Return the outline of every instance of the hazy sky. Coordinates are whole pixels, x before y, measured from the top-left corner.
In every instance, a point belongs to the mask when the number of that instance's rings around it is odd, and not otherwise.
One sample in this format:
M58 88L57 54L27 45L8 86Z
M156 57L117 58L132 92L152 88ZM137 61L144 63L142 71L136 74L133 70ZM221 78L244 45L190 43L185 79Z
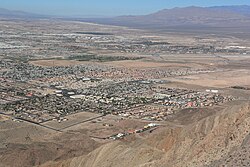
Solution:
M250 5L250 0L0 0L0 8L4 8L17 10L21 10L36 13L46 14L61 15L96 15L111 16L118 15L141 14L146 14L151 13L157 11L161 9L177 7L192 6L207 6L230 5Z

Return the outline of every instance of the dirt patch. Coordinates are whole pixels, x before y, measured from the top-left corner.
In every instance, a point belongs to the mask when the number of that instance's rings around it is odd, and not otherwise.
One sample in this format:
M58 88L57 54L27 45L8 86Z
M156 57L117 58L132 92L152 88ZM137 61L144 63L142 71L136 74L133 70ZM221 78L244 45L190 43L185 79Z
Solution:
M83 64L83 62L81 62L73 60L37 60L35 61L31 61L28 63L32 64L36 66L45 66L49 67L58 66L69 66Z
M183 77L178 77L170 79L172 81L183 83L187 84L204 86L204 85L208 87L217 87L222 88L236 86L241 86L248 85L250 82L250 71L248 70L231 70L233 71L217 72L206 74L202 74L189 76Z
M125 61L115 61L111 63L109 62L110 63L106 63L104 64L111 65L119 67L136 68L153 68L166 67L170 68L173 67L177 68L175 67L181 67L185 68L193 66L195 64L187 64L167 62L162 62L158 61L154 62L146 61L134 61L129 60Z
M0 122L3 121L10 119L9 118L5 116L0 115Z
M44 125L58 129L64 129L68 127L75 126L89 120L89 119L93 119L102 115L88 112L82 112L74 114L73 114L66 117L65 116L66 120L66 121L59 122L56 120L49 121L43 124Z

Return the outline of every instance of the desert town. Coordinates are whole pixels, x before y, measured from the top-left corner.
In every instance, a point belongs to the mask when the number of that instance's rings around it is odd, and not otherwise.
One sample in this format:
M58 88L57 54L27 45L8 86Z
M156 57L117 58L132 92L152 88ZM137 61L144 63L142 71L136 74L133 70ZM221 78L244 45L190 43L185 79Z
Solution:
M103 116L111 114L119 117L123 119L136 119L155 122L167 120L181 110L188 108L193 108L212 107L218 105L237 99L238 98L231 95L222 95L219 90L193 89L166 87L167 84L172 82L167 78L183 77L193 75L206 74L224 71L213 66L198 66L194 68L184 66L176 67L150 67L140 68L112 65L109 63L116 62L144 62L150 64L147 59L163 59L159 53L164 54L168 53L177 54L214 54L218 53L237 54L248 54L249 51L247 47L235 48L227 46L209 46L205 44L193 46L176 45L161 39L154 38L152 39L146 37L146 35L142 38L137 38L114 35L120 31L114 28L113 33L107 32L99 32L79 31L76 23L75 32L67 34L53 32L50 34L38 34L34 32L17 32L6 30L1 32L1 54L8 56L3 56L0 61L1 97L0 101L1 105L1 114L9 116L14 120L27 121L37 124L43 124L47 122L54 121L59 123L68 121L67 117L73 114L84 112L89 112L99 114ZM136 53L138 56L114 56L113 53ZM105 55L95 55L92 51L100 52ZM38 40L30 45L29 41L35 38ZM55 46L55 40L58 44L60 40L62 45ZM222 63L227 62L227 58L222 58ZM129 33L135 30L128 30L123 34ZM56 65L63 62L66 65ZM145 57L146 52L150 57ZM59 55L51 57L52 54ZM107 56L107 52L112 56ZM195 40L201 40L201 37ZM44 51L47 53L40 53Z
M32 143L38 142L37 146L60 151L53 152L53 157L61 160L65 156L70 159L82 154L81 150L87 150L86 154L102 146L113 142L132 143L154 137L164 129L170 130L170 135L175 135L174 130L203 119L210 115L216 114L241 101L249 101L249 68L250 42L242 40L232 41L231 37L217 37L200 34L194 37L170 34L161 35L150 32L112 26L62 21L36 21L36 24L24 21L16 22L2 20L4 24L0 24L0 116L0 130L0 146L3 150L0 154L0 158L5 156L4 151L9 152L14 149L21 150L27 146L26 151L32 148ZM203 133L196 134L200 137ZM56 25L56 29L50 28ZM237 75L241 73L241 78ZM13 129L8 127L18 127Z

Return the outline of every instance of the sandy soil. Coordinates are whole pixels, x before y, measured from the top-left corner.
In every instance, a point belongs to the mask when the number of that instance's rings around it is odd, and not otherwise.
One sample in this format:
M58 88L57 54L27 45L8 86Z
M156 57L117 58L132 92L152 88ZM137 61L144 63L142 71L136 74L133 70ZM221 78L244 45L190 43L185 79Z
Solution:
M250 71L248 70L231 70L233 71L219 72L218 72L206 74L195 75L183 77L178 77L170 79L172 81L179 82L187 84L197 85L211 87L224 88L234 86L240 86L249 85L250 81Z
M3 121L5 121L9 119L8 117L0 115L0 122Z
M120 61L108 62L104 64L120 67L135 68L158 68L165 67L170 68L187 67L191 67L195 65L196 64L186 64L170 62L153 61L140 61L142 60L136 61L129 60L127 61ZM197 64L196 65L197 67Z
M30 61L30 65L31 64L38 66L46 66L50 67L57 66L67 66L76 65L83 64L83 62L76 61L72 60L38 60L34 61Z
M82 113L73 114L66 117L67 119L67 121L64 121L60 123L59 122L54 120L43 123L43 125L49 126L54 128L59 129L65 128L69 126L76 125L79 123L80 125L80 123L92 118L94 118L99 116L101 115L93 113L87 112L80 112Z

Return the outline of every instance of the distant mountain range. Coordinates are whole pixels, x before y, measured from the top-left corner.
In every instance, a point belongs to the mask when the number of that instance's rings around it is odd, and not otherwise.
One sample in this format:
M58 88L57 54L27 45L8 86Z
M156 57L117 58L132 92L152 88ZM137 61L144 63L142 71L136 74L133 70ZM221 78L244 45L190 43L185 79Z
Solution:
M243 15L250 17L250 6L244 5L240 6L220 6L210 7L211 9L226 10L237 13Z
M31 13L20 11L15 11L2 8L0 8L0 18L13 19L33 19L44 18L48 18L49 16L38 14Z
M250 26L250 6L229 6L207 7L198 7L192 6L190 7L181 8L165 9L148 15L134 16L122 16L113 18L85 19L81 19L79 20L90 22L123 26L126 26L138 28L159 28L181 26L185 26L208 27L233 27L246 26Z
M191 27L250 27L250 6L224 6L206 7L202 7L190 6L190 7L166 9L148 15L132 16L122 16L110 18L80 18L60 17L60 19L74 20L81 21L104 24L112 25L125 26L136 28L159 29L167 27L176 27L180 26ZM0 17L5 18L51 18L48 16L35 14L19 11L12 11L4 9L0 9Z

